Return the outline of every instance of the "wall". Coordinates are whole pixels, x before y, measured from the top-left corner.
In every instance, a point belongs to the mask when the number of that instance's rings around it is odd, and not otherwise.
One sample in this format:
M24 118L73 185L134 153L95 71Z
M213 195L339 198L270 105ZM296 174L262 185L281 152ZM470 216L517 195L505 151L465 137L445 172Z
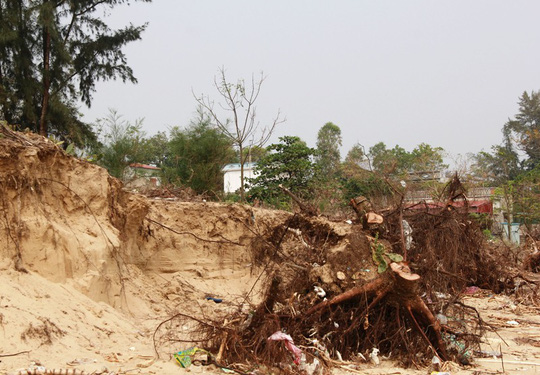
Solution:
M241 173L240 169L234 169L225 171L224 176L224 193L233 193L238 190L241 186L241 176L240 178ZM247 180L247 178L254 178L256 174L254 172L252 168L244 168L244 184Z

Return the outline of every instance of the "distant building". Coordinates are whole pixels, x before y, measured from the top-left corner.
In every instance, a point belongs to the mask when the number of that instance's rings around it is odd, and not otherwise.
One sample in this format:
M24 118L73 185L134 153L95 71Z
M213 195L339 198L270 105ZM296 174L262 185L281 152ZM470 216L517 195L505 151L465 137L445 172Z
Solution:
M128 166L125 170L123 179L125 183L127 188L132 189L150 189L158 187L161 185L161 168L151 165L141 164L137 163L133 163Z
M494 196L494 188L490 187L483 188L472 188L467 191L467 205L469 213L481 213L490 215L494 215L494 209L497 210L500 206L500 202ZM432 191L426 190L412 190L407 192L405 199L406 206L418 209L438 209L445 206L446 202L438 202L433 199ZM453 207L461 207L465 206L465 201L459 200L452 203Z
M447 181L447 179L444 175L443 170L427 170L425 171L412 171L408 172L408 180L412 182L439 182L443 183Z
M224 193L233 193L239 190L241 186L241 167L240 163L236 163L232 164L228 164L222 168L222 172L224 172ZM246 183L248 178L254 178L256 175L254 171L254 167L256 166L256 163L244 163L244 184Z

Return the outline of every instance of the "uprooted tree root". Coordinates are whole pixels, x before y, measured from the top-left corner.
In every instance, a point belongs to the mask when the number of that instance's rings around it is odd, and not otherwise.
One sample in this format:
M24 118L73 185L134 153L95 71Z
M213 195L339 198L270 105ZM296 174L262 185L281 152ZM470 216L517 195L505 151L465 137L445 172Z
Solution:
M330 366L336 363L336 359L362 360L376 347L382 354L400 360L403 365L423 366L436 355L442 360L452 360L464 363L469 361L469 353L477 347L484 328L475 310L464 305L451 296L440 297L437 304L420 297L426 290L427 281L411 271L405 263L392 263L386 271L378 275L371 259L371 252L366 235L359 235L361 229L347 236L346 241L328 226L315 219L295 215L282 224L268 230L253 242L254 261L262 266L268 278L266 294L260 304L253 306L239 304L234 312L214 319L195 317L178 314L159 326L153 337L157 354L172 342L183 342L204 347L214 353L218 365L231 367L241 372L251 370L257 366L275 367L281 364L285 371L300 372L300 368L292 365L292 356L281 343L268 341L268 337L278 331L286 332L303 351L308 364L316 358L324 365ZM329 280L320 269L335 271L342 268L348 280L341 278ZM447 277L446 291L457 290L464 281L460 278ZM366 257L371 265L370 278L351 276L355 271L366 267ZM457 318L442 325L432 311L446 312ZM327 300L323 301L313 289L314 285L325 287ZM349 242L349 246L336 251L342 242ZM172 327L190 327L182 332ZM421 263L421 254L413 254ZM448 275L442 273L440 281Z
M407 210L403 211L403 218L408 222L412 229L413 246L408 252L408 260L413 268L423 277L423 286L433 299L437 299L436 294L441 293L459 294L464 287L473 285L483 288L492 290L498 293L513 287L513 281L510 273L498 259L499 254L492 252L493 249L487 246L485 237L482 233L477 223L465 212L450 206L436 211L425 209ZM389 231L389 239L396 250L400 240L398 235L399 219L396 211L388 215Z

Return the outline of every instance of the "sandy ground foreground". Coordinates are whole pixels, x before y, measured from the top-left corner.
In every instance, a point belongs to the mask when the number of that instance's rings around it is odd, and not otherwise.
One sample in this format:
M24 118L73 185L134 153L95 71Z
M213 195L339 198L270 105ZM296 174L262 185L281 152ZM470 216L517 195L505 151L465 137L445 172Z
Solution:
M133 374L224 373L214 366L193 366L184 370L170 357L156 360L151 340L152 328L155 323L152 319L144 320L130 318L104 303L97 303L82 295L71 286L52 283L36 275L19 274L15 271L3 270L0 279L2 290L1 304L2 332L2 355L21 353L17 355L1 357L0 373L13 374L38 364L48 369L74 369L101 372ZM511 374L540 374L540 318L536 309L513 305L509 297L480 295L466 298L466 303L477 308L487 323L497 331L489 333L482 350L503 352L503 358L477 358L474 365L466 368L449 363L445 369L452 374L493 374L505 372ZM430 369L402 369L390 360L383 359L379 366L361 363L346 363L332 370L333 374L362 373L367 374L426 374ZM178 343L178 350L186 349L184 345Z

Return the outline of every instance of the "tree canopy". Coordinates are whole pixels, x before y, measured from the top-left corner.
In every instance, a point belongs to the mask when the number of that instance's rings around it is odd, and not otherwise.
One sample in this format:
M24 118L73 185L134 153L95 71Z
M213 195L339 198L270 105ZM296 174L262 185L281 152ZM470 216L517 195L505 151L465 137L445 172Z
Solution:
M410 152L407 151L398 145L391 149L387 149L383 142L379 142L369 149L369 156L373 169L378 172L387 175L394 175L406 178L410 174L440 171L447 167L443 161L443 157L444 149L440 147L434 147L425 143L421 143Z
M97 120L97 126L102 137L98 151L99 156L98 164L106 168L112 176L122 179L126 168L131 164L145 162L149 155L145 146L146 142L146 135L142 129L143 119L138 119L134 124L124 119L116 110L110 109L109 114L105 117Z
M90 106L97 81L120 79L125 82L137 82L132 70L128 65L122 49L127 43L140 39L146 25L138 26L130 25L118 30L111 29L103 20L109 11L116 6L136 1L150 2L152 0L98 0L58 1L0 0L0 113L8 123L32 130L46 136L50 133L78 144L96 139L90 126L80 120L77 105L79 100Z
M504 125L503 130L504 139L503 143L506 149L515 153L519 151L523 152L522 166L526 169L533 169L540 164L540 92L536 91L530 93L524 92L519 99L519 110L514 119L511 119Z
M331 122L329 122L319 129L317 140L317 150L316 161L321 175L326 176L333 176L339 171L341 162L340 149L342 142L341 129L336 125Z
M313 186L312 180L315 173L315 164L313 160L316 150L307 146L305 142L298 137L294 136L279 137L279 143L268 146L267 149L268 153L260 159L255 168L256 177L248 181L249 191L249 195L251 199L259 199L277 207L283 208L287 208L290 201L288 196L283 193L279 187L280 184L288 189L295 194L305 199L312 198Z
M197 118L191 121L190 125L184 129L176 127L171 130L169 145L169 155L163 164L164 174L167 182L177 185L188 186L200 194L205 193L215 196L223 190L223 175L221 171L226 164L233 162L236 156L230 139L211 124L210 118L200 109Z

